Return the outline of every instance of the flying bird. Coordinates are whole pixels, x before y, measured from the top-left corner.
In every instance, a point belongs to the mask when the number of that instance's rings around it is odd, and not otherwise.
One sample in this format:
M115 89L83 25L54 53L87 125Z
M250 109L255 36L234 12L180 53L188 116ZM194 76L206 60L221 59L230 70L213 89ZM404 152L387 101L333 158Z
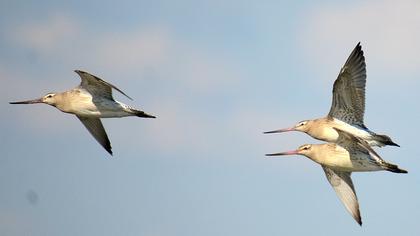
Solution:
M351 172L356 172L379 171L384 170L397 173L407 173L407 171L399 168L398 166L384 161L371 147L366 141L347 132L336 128L332 128L340 135L337 139L337 143L311 144L302 145L297 150L270 154L266 154L266 156L295 155L302 155L307 157L317 163L321 165L329 182L344 205L347 210L353 217L359 225L362 225L358 201L354 186L351 177Z
M328 142L336 142L339 136L335 128L343 130L366 141L372 146L377 146L381 147L387 145L400 146L392 141L389 136L377 134L366 127L364 123L365 101L366 69L365 58L363 54L362 48L359 42L346 61L333 85L333 94L332 105L327 117L310 120L305 120L298 123L292 127L288 128L265 132L266 134L271 133L278 133L292 131L297 131L304 132L316 139L322 140Z
M74 70L81 78L80 85L68 91L55 93L49 93L42 97L37 99L17 102L10 102L10 104L29 104L44 103L55 107L63 112L73 114L80 120L87 129L109 154L113 154L110 142L100 119L101 118L107 118L133 116L148 118L156 118L156 117L117 101L115 101L112 95L112 89L116 90L127 97L132 100L129 96L113 85L89 73L79 70Z

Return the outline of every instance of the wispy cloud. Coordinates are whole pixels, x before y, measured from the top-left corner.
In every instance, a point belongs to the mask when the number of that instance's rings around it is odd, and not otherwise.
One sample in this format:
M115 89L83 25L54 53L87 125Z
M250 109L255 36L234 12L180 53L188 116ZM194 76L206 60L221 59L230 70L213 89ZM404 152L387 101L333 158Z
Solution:
M34 51L41 56L48 57L48 60L57 60L68 64L89 66L110 71L119 71L125 74L135 73L146 68L159 72L161 76L166 76L187 85L193 89L204 90L237 79L239 75L227 65L231 63L227 59L202 47L192 44L186 40L173 34L164 26L148 26L137 28L132 28L123 32L115 32L111 30L98 32L89 28L81 22L69 16L62 16L58 13L48 16L41 21L24 23L11 34L11 40L17 42L18 46L24 47ZM88 70L90 68L81 68Z
M164 62L168 58L169 49L172 39L168 32L163 28L148 28L116 34L111 34L105 33L97 38L95 46L92 51L96 59L96 63L100 64L120 70L134 70L140 67L156 67Z
M331 65L339 65L334 72L338 72L339 66L343 64L346 58L342 58L343 53L343 49L348 49L349 53L358 41L361 41L366 50L367 48L369 65L377 66L379 68L385 68L389 71L401 73L401 71L408 74L419 71L420 59L419 55L420 51L420 30L417 29L420 24L420 1L412 0L392 1L388 0L386 1L362 1L358 3L352 2L345 4L321 5L316 8L310 9L303 21L303 25L300 36L302 47L309 59L318 64Z
M71 42L81 33L79 24L71 18L62 14L55 14L50 16L50 17L38 22L29 22L20 26L16 28L15 32L12 32L11 36L18 42L22 45L27 47L38 51L44 53L51 53L55 50L61 48L64 42Z

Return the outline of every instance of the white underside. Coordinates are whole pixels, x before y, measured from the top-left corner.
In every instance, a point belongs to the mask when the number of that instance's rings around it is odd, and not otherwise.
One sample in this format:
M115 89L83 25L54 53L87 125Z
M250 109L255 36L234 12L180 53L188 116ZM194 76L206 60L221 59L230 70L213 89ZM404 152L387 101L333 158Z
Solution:
M129 112L128 106L117 101L108 100L104 99L99 101L92 102L90 95L83 98L85 99L79 99L77 103L72 103L68 106L63 109L57 106L57 108L65 112L85 117L106 118L133 116L133 114Z
M368 131L364 129L360 128L356 126L350 125L340 120L334 118L334 123L336 124L336 128L338 128L349 133L366 141L372 146L377 146L381 145L382 147L382 144L380 144L374 140L371 138L373 138L372 134ZM338 139L338 133L334 130L336 136Z
M318 160L320 164L336 170L350 172L358 172L377 171L384 169L374 162L371 157L365 153L360 152L356 151L351 154L351 158L348 151L342 147L338 145L336 145L334 150L326 155L320 156Z

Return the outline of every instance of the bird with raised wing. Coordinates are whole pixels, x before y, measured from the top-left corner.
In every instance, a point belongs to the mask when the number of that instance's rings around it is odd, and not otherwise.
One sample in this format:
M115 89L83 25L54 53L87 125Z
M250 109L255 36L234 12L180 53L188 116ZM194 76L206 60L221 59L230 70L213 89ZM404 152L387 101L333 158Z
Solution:
M103 147L108 153L112 155L112 150L110 142L100 119L101 118L107 118L133 116L148 118L156 118L156 117L117 101L115 101L112 95L112 89L116 90L130 99L133 100L119 89L113 85L89 73L79 70L74 70L81 78L80 85L68 91L55 93L49 93L38 99L16 102L10 102L10 104L29 104L44 103L55 107L63 112L76 115L86 128Z
M316 139L335 143L338 137L338 132L333 128L338 128L354 135L366 141L372 146L379 146L381 147L387 145L400 146L392 141L389 136L377 134L366 127L364 123L365 101L366 69L365 58L361 46L359 42L346 61L333 85L333 94L332 105L327 116L323 118L301 121L292 127L288 128L265 132L266 134L271 133L278 133L292 131L297 131L304 132Z
M328 180L334 189L336 193L348 211L359 224L362 224L359 208L358 200L355 191L353 183L351 179L351 172L379 171L384 170L399 173L407 173L407 171L399 168L397 165L391 164L383 160L371 147L366 141L347 132L336 128L332 128L337 132L339 136L336 143L312 144L301 145L297 150L270 154L266 154L266 156L295 155L303 155L321 165L325 173Z

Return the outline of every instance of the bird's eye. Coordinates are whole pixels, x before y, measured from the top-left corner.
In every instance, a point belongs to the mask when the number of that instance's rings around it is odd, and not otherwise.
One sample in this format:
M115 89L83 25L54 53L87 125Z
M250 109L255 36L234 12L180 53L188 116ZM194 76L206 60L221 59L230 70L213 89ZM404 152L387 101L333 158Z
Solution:
M50 94L46 96L48 97L46 98L52 98L52 95Z

